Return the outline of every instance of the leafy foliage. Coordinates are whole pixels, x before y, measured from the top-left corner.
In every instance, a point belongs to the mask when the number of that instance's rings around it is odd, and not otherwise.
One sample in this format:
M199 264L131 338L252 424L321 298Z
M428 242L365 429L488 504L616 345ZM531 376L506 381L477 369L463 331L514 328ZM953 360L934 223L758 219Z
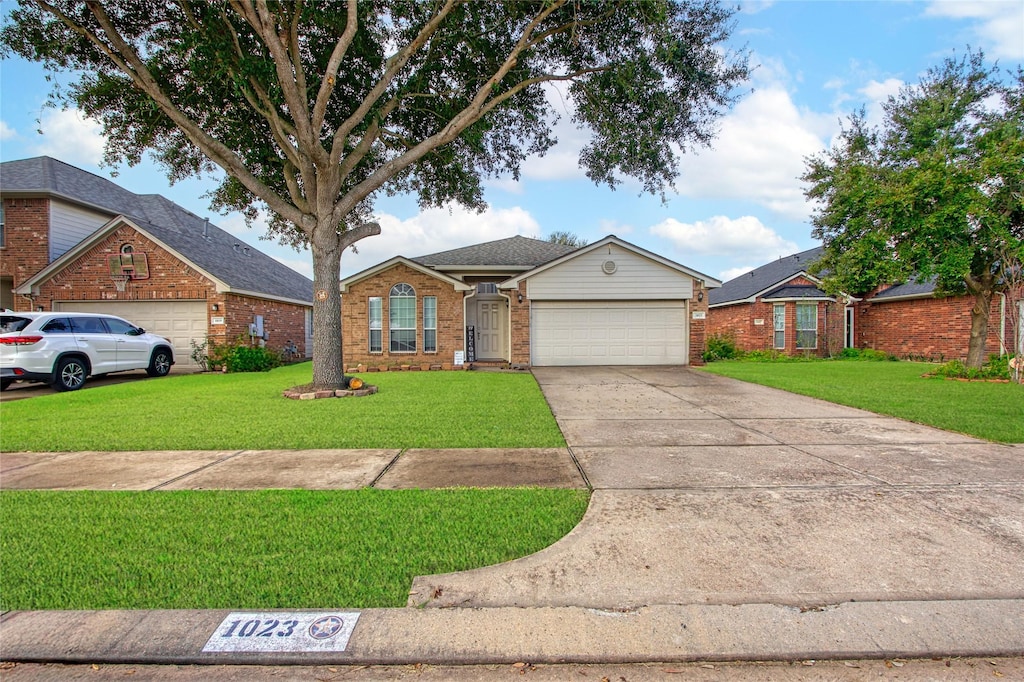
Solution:
M817 202L812 234L824 242L825 252L813 269L823 276L829 291L863 294L884 283L935 280L938 295L970 294L975 297L967 364L979 367L983 358L985 332L992 296L1003 287L1006 269L1020 266L1024 251L1024 70L1003 81L995 67L987 67L981 52L950 60L928 71L917 86L906 87L884 105L885 121L880 131L869 126L864 110L852 116L838 143L826 153L810 158L803 180L808 184L807 197Z
M725 334L712 334L706 340L705 344L706 348L702 355L702 359L706 362L711 362L728 359L734 359L742 356L744 354L736 346L735 340L732 336Z
M989 380L993 379L1004 380L1010 380L1009 364L1010 356L991 355L981 368L969 368L959 359L953 360L942 365L933 372L934 375L949 378L958 378L972 380Z
M568 99L573 121L592 134L579 159L592 181L614 187L626 176L636 177L648 192L661 193L677 174L679 153L710 143L717 117L733 101L733 88L748 75L746 55L723 51L733 14L716 0L621 0L504 2L381 0L193 2L26 0L12 10L0 35L0 47L59 71L74 72L76 80L58 99L101 121L108 140L107 160L137 162L148 149L175 180L221 167L227 176L211 197L216 208L240 210L251 222L265 205L270 210L270 236L295 245L309 244L313 255L314 286L327 295L314 301L314 384L335 387L342 382L339 265L344 249L381 230L370 218L375 197L383 193L416 193L424 207L453 201L482 210L484 178L507 174L517 179L522 161L553 146L552 124ZM559 96L550 98L544 84L563 86Z

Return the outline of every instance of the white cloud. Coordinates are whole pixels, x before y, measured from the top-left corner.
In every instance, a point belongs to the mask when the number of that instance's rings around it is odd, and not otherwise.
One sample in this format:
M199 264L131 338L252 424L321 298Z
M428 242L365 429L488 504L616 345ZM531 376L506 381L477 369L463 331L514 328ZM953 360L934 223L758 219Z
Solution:
M611 219L600 219L598 226L599 232L604 235L614 235L620 237L631 234L634 230L634 226Z
M12 128L4 121L0 120L0 140L5 140L12 139L17 137L17 132Z
M990 58L1017 60L1024 58L1024 13L1019 0L976 0L972 1L952 0L940 0L931 3L925 13L929 16L960 20L967 20L972 22L969 32L976 46L980 46Z
M677 188L681 194L692 197L741 200L755 202L786 218L800 220L808 218L809 210L799 178L805 171L805 158L825 148L819 131L826 125L821 115L798 110L790 96L783 88L776 86L756 91L742 100L722 122L719 135L713 142L713 148L684 156Z
M719 279L724 283L753 270L757 266L742 266L727 269L722 271L718 274Z
M733 259L753 260L757 262L763 262L798 251L797 245L765 226L757 217L748 216L732 219L725 216L714 216L708 220L691 223L684 223L672 218L650 227L650 234L669 240L675 249L687 256L694 254L704 256L727 256Z
M376 220L381 224L381 234L361 240L355 245L358 252L346 251L342 259L343 277L357 272L398 255L414 257L518 235L539 237L542 231L536 220L524 208L489 209L479 214L455 205L448 208L435 208L426 210L409 219L404 220L389 214L377 215Z
M48 109L44 112L39 127L42 133L41 141L31 146L35 154L51 156L73 165L87 165L97 167L102 163L105 141L100 124L93 119L85 118L77 109L57 110Z

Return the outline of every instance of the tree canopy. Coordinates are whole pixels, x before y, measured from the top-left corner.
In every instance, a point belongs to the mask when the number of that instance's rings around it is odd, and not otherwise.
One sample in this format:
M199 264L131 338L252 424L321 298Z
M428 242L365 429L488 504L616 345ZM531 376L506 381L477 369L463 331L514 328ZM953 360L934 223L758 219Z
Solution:
M547 236L546 241L556 244L578 248L580 248L587 245L587 241L574 233L567 231L554 231Z
M107 137L106 161L136 163L149 151L175 180L221 167L226 177L213 193L214 208L241 211L251 222L261 207L270 208L270 234L286 243L311 247L314 276L314 384L333 387L342 383L339 263L344 249L381 229L372 221L374 199L382 193L415 193L424 207L453 201L477 209L484 208L483 179L506 174L518 179L522 161L553 146L552 123L564 104L554 105L543 84L561 84L574 124L591 132L579 161L592 181L614 187L626 176L637 178L648 192L661 193L677 174L680 154L711 141L716 119L734 99L734 87L749 75L745 53L725 50L733 13L714 0L546 0L542 2L481 2L465 0L221 0L117 0L23 0L9 15L0 46L75 79L53 98L99 120Z
M832 149L810 159L803 180L808 183L807 196L818 203L813 216L813 236L823 241L826 251L815 267L831 290L862 295L883 284L910 280L934 281L938 295L970 294L974 299L967 364L978 368L984 359L984 345L992 296L1005 288L1007 268L1019 268L1024 254L1024 73L1020 70L1004 79L996 66L986 66L982 52L975 52L958 59L950 58L928 71L918 84L905 87L883 105L885 117L880 130L869 125L863 110L852 116Z

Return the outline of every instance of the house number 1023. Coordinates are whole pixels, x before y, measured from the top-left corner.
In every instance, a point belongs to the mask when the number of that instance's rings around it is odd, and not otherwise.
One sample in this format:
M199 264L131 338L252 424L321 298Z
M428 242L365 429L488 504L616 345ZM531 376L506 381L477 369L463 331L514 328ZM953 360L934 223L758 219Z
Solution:
M299 620L291 620L281 621L277 619L265 620L251 619L243 623L241 620L235 620L230 623L228 629L220 636L225 638L236 637L242 638L251 637L291 637L295 632L295 628L299 625Z

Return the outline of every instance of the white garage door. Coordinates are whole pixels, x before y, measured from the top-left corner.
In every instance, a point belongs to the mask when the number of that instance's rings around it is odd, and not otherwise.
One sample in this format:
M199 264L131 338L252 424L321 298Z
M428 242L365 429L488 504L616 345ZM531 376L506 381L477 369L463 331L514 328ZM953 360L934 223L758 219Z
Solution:
M688 364L688 330L685 304L681 302L562 302L538 301L531 305L531 346L532 364L539 366L589 365L673 365Z
M109 314L121 317L150 332L171 339L175 357L175 368L199 368L191 359L191 340L201 343L207 337L207 313L205 301L67 301L55 303L55 310Z

